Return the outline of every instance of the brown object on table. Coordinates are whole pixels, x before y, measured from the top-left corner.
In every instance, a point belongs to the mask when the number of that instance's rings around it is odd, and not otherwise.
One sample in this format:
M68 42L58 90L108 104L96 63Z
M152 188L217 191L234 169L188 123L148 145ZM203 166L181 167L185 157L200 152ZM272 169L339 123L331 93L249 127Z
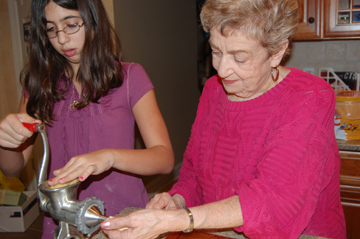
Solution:
M194 231L190 233L177 232L173 232L169 234L166 238L167 239L205 239L224 239L229 237L225 237L201 232Z

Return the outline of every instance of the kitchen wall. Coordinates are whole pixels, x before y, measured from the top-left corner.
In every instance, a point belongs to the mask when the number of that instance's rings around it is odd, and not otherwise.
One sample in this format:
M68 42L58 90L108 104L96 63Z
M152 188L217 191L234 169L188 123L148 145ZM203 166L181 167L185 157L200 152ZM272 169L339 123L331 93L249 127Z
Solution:
M195 1L176 1L156 0L148 1L134 0L130 1L126 0L113 0L114 8L115 27L120 36L123 49L123 61L138 62L144 67L151 79L155 87L155 91L160 109L163 115L168 128L175 154L176 164L181 163L184 151L190 135L191 126L195 118L196 111L200 93L197 83L197 38L196 5Z
M360 40L340 40L338 41L298 42L293 43L292 48L293 49L290 58L286 61L285 65L297 68L302 69L306 67L314 68L315 75L319 75L319 68L324 67L330 67L337 71L355 71L360 73Z
M4 118L8 113L12 112L16 112L18 108L18 104L17 89L16 84L19 84L18 78L15 74L13 53L12 51L13 49L11 37L10 23L8 7L7 1L0 1L0 59L0 120Z

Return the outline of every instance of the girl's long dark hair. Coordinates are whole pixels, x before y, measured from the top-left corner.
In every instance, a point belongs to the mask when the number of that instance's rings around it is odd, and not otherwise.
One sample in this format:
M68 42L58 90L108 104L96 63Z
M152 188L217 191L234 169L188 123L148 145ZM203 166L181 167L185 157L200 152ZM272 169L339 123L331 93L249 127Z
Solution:
M102 4L101 0L33 0L31 7L31 24L29 46L29 62L22 71L20 78L29 96L26 110L29 115L35 118L39 119L48 124L54 119L53 114L54 103L64 98L63 95L68 92L71 80L74 76L82 85L84 95L82 101L75 108L80 109L92 102L97 102L103 96L107 95L110 90L121 86L123 81L123 77L121 73L120 55L121 47L120 41L114 29L110 23L105 10ZM79 11L84 22L85 32L85 41L81 57L79 70L76 76L67 60L54 49L45 34L46 20L44 8L51 1L64 8ZM64 80L66 89L59 87L59 79Z

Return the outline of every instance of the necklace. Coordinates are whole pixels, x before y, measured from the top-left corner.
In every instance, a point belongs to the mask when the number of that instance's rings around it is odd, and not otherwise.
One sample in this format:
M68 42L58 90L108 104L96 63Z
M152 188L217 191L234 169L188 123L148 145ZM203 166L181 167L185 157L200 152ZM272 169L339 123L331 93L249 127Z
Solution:
M74 109L75 109L80 102L78 100L74 100L72 104L69 105L69 109L73 110Z
M76 109L77 105L81 102L78 100L76 100L74 99L75 95L74 97L75 93L75 85L73 85L73 90L72 95L73 103L70 104L69 107L70 110ZM79 93L79 97L80 99L80 95Z

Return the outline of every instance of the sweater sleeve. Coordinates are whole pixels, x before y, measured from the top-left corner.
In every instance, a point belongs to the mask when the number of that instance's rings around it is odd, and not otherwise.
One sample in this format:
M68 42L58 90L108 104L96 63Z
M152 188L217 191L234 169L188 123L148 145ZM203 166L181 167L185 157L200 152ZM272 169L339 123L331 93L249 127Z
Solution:
M269 234L276 238L297 238L309 224L319 201L320 193L329 186L332 177L338 173L340 162L334 132L334 115L335 97L333 91L327 87L319 86L314 89L300 93L288 94L274 111L272 124L263 132L265 141L264 146L260 151L259 162L255 170L254 178L241 183L238 188L237 192L243 213L244 225L235 230L243 231L249 238L269 238ZM339 188L333 187L333 191Z

